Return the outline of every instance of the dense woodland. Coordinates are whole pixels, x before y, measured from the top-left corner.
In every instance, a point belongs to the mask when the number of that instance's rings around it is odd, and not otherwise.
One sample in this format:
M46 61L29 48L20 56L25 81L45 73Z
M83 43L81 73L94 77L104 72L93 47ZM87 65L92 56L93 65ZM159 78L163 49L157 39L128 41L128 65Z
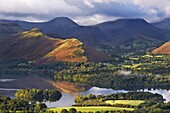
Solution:
M149 102L145 102L147 103L144 103L138 106L138 108L137 108L133 111L127 111L125 110L121 111L115 110L117 111L98 111L94 113L169 113L170 109L170 102L166 103L159 103L157 104ZM79 111L74 108L70 108L69 110L64 109L60 112L63 113L81 113L83 112ZM88 113L92 113L94 112L90 112Z
M134 90L148 88L157 88L170 89L170 76L169 78L170 69L169 71L170 65L170 57L167 55L153 55L149 53L145 54L147 55L140 56L122 57L117 58L117 60L113 60L112 62L100 63L86 62L88 63L80 63L64 62L60 61L46 64L37 64L33 61L19 60L1 60L0 63L0 75L2 78L4 74L6 78L7 77L16 77L35 76L37 75L43 77L49 78L53 80L60 81L67 81L69 82L83 84L89 86L93 86L106 88L121 89Z
M92 94L85 96L78 96L75 98L75 102L80 104L81 103L86 103L88 101L90 101L90 105L95 104L94 102L99 102L98 100L102 101L114 99L113 100L119 99L132 100L145 100L145 102L135 107L134 106L126 105L117 105L113 107L124 107L135 108L135 110L131 111L125 111L127 110L119 111L98 111L95 113L169 113L170 107L170 102L166 103L162 102L164 101L162 96L158 94L154 94L146 92L130 92L126 93L121 93L106 95L92 95ZM28 89L24 90L20 90L16 92L16 99L13 99L9 97L1 96L0 97L0 112L4 113L13 112L20 112L18 111L33 113L33 112L44 113L55 113L52 111L50 111L46 109L48 107L43 103L46 101L56 101L60 99L61 95L58 91L54 90L49 90L31 89ZM82 112L77 110L74 108L70 108L69 110L65 109L62 110L61 113L82 113ZM53 95L58 95L58 97L57 97ZM107 106L105 105L100 105L103 106ZM84 105L87 106L89 105ZM88 112L91 113L93 112ZM28 99L29 97L29 101Z
M107 95L106 96L104 95L96 95L98 96L91 94L90 94L86 96L76 96L75 100L74 100L76 104L74 105L77 106L113 106L109 104L104 102L104 101L109 100L143 100L155 103L163 103L164 100L162 95L149 93L150 92L129 92L127 93L119 93ZM126 107L132 107L132 108L136 106L134 106L126 105ZM119 107L121 106L119 105L113 105ZM123 106L125 107L125 105Z
M46 106L45 102L53 102L57 101L61 98L62 94L59 91L55 90L51 90L31 89L26 89L24 90L18 90L15 95L16 95L16 99L13 99L9 97L1 96L0 97L0 112L4 113L13 112L19 111L32 113L35 112L40 113L38 112L43 112L45 113L46 111L47 106Z
M77 96L75 99L76 105L72 106L102 106L100 107L104 106L117 107L134 108L134 110L133 111L121 110L123 111L118 110L112 111L107 110L105 111L99 111L101 110L94 112L97 113L169 113L170 109L170 102L166 103L164 103L164 99L163 99L162 95L149 93L150 92L129 92L127 93L121 93L106 95L94 95L90 94L86 96ZM145 102L138 105L139 106L134 106L126 104L121 104L123 105L118 104L114 105L110 105L103 102L106 100L120 100L118 99L127 100L136 100L134 101L140 100L144 100ZM75 109L75 108L72 108L68 109L63 109L62 108L61 113L82 113L82 112ZM90 112L88 113L94 113L92 112L88 111Z

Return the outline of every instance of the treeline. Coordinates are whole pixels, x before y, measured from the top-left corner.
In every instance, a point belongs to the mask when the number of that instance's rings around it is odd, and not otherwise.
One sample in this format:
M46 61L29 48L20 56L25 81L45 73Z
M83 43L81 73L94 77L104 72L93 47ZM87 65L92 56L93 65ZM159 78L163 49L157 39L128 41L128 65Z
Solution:
M89 62L88 66L85 62L85 64L80 64L79 66L75 65L70 67L70 69L64 69L58 72L56 70L55 75L55 80L60 81L65 81L82 84L99 87L105 88L120 89L133 90L149 88L163 88L170 89L170 87L169 76L159 76L153 75L149 76L145 75L141 75L140 73L133 73L133 70L132 73L129 75L124 75L117 72L118 70L122 70L121 69L120 67L116 67L112 65L99 63L100 64L90 64Z
M96 111L95 113L133 113L131 111L123 110L122 111L118 110L112 111L107 110L105 111ZM69 110L65 109L63 109L62 108L61 113L84 113L86 112L78 111L78 110L74 108L70 108ZM90 111L85 113L93 113L95 112L93 112L89 110ZM52 113L52 111L50 112Z
M51 90L45 89L47 90L37 89L26 89L24 90L17 90L15 95L17 99L27 101L32 103L36 103L38 102L40 103L49 101L50 102L54 102L59 100L62 96L61 92L60 92L56 90Z
M96 95L98 96L91 94L90 94L86 96L76 96L74 101L75 101L76 104L73 106L109 106L124 107L133 108L136 106L127 105L123 105L119 104L115 105L111 105L107 103L104 102L107 100L143 100L152 102L157 103L157 102L162 103L163 103L164 100L162 95L149 93L150 92L129 92L127 93L119 93L107 95L106 96L102 95Z
M4 76L2 75L8 76L12 78L18 76L24 77L28 76L33 75L50 78L50 79L54 79L57 81L67 81L69 82L83 84L89 86L94 86L104 88L111 88L116 90L119 89L131 90L146 89L155 88L170 89L170 77L166 75L169 73L169 65L170 61L168 57L169 56L163 56L159 58L155 57L154 55L153 59L147 56L146 58L142 56L137 56L137 60L128 58L124 59L124 63L117 63L113 62L107 63L95 63L91 62L83 63L78 63L64 62L60 61L46 64L37 64L33 61L28 61L21 59L15 60L17 61L9 60L0 60L0 76ZM126 71L130 71L131 73L127 75L122 73L119 73L119 70L124 70L126 74ZM133 64L140 64L135 67ZM125 67L128 65L130 67ZM156 73L159 72L161 73Z
M48 107L46 105L42 103L38 104L31 104L27 101L16 99L12 99L9 97L0 96L0 112L3 113L7 113L20 111L32 113L34 112L38 112L42 111L43 113L43 108L44 109ZM45 110L44 112L45 113Z
M48 112L46 110L47 107L45 103L43 103L48 101L51 102L57 101L61 98L62 94L58 91L54 90L49 90L33 89L26 89L24 90L18 90L15 95L16 95L16 99L13 99L9 97L0 96L0 112L4 113L13 112L22 112L37 113L41 112L44 113Z
M90 111L86 113L169 113L170 111L170 102L166 103L156 103L148 101L146 101L146 102L139 105L137 109L136 107L135 110L131 111L124 110L120 111L121 110L109 111L111 110L99 111L93 112L89 110ZM70 108L69 110L65 109L62 109L60 113L84 113L80 111L79 111L74 108ZM54 113L53 111L49 111L50 113Z
M131 113L169 113L170 111L170 102L166 103L156 103L156 104L152 102L147 102L140 104L137 109L136 109Z

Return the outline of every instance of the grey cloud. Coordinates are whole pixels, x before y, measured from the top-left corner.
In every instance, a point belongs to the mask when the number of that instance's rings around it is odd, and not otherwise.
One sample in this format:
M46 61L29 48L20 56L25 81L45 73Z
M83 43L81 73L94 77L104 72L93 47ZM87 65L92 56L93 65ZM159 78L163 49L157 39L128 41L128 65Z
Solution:
M119 3L105 4L101 4L97 3L95 6L94 10L96 11L94 13L102 14L106 15L111 16L126 17L125 18L129 17L133 18L134 17L141 17L145 15L145 13L140 10L139 7L135 6L136 5L128 4L129 5Z
M0 17L7 18L12 18L13 16L13 19L22 18L26 18L28 17L38 19L36 20L43 19L49 19L53 18L57 16L64 16L73 17L79 15L81 15L83 12L77 7L76 6L67 4L68 3L63 0L11 0L1 0L0 7Z
M94 0L91 0L92 3L93 3L94 7L93 8L88 6L82 1L78 1L78 2L75 0L65 0L68 4L75 5L85 12L84 16L85 15L90 15L99 14L111 16L126 17L141 17L145 15L145 13L141 10L138 8L140 7L131 3L123 4L125 3L119 2L112 2L114 1L108 2L103 2L105 3L99 2L92 2Z
M164 3L160 3L155 0L143 0L1 0L0 7L0 19L12 19L17 20L15 19L26 20L31 20L29 21L35 20L40 21L49 20L56 17L65 16L75 20L81 23L81 24L92 23L94 24L97 23L113 19L113 20L119 18L144 18L150 20L148 21L159 20L166 17L167 17L167 13L170 17L169 9L166 8L169 7L168 3L170 3L169 0L165 0L165 2ZM157 0L159 1L161 2L161 0Z

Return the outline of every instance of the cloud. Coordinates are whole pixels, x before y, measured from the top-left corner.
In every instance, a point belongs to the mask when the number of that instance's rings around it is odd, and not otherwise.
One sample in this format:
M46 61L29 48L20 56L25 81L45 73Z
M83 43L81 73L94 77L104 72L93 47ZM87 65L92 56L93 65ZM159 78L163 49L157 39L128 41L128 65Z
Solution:
M6 16L7 17L13 17L11 16L18 18L18 15L23 15L23 18L25 15L25 18L30 17L40 19L47 19L47 15L49 20L50 17L59 16L65 16L69 15L70 16L74 16L82 14L82 11L77 7L72 5L66 4L68 3L63 0L1 0L0 7L0 16L2 17Z
M28 13L41 14L39 13L44 14L53 13L53 14L57 13L58 14L73 14L73 15L81 13L81 11L75 6L68 5L66 1L65 3L63 0L1 0L0 8L0 12L14 13L18 12L16 13Z
M143 11L138 8L140 7L138 7L131 2L127 2L128 0L86 0L78 1L78 2L75 0L65 0L68 4L72 5L76 5L75 6L80 8L83 12L85 12L86 15L92 15L97 14L114 16L127 17L125 18L130 17L142 17L144 15ZM130 1L132 0L129 0Z
M80 24L87 25L91 24L95 24L106 21L114 20L120 18L143 18L145 14L137 5L133 4L133 1L129 0L83 0L79 1L75 0L65 0L68 4L73 5L77 7L83 11L84 13L84 14L80 16L77 16L73 19Z
M170 6L169 6L165 8L166 14L168 16L170 16Z
M170 0L133 0L133 3L139 7L141 7L139 8L145 12L145 17L143 18L147 19L147 20L152 22L155 21L164 20L162 19L170 17L169 13L169 9L168 11L170 4Z
M84 25L94 24L105 21L118 19L119 18L143 18L150 22L158 21L163 19L166 18L170 17L170 0L1 0L0 7L0 18L3 19L12 19L16 20L17 19L21 20L34 21L42 21L49 20L53 18L58 17L65 16L75 20L77 22Z
M120 18L122 17L109 16L103 15L96 14L88 16L83 16L77 17L73 19L74 21L81 25L92 25L97 24L103 22L105 22L107 20L108 21L112 21Z

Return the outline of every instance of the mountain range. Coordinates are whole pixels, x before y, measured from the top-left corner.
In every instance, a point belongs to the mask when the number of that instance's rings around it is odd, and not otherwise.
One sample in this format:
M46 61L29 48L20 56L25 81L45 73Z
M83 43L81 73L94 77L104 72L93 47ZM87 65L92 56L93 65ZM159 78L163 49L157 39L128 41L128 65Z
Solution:
M91 61L95 62L110 61L112 58L105 54L94 50L99 47L101 48L105 45L112 45L116 47L123 45L125 48L127 44L131 45L132 43L137 45L140 50L140 45L144 43L149 42L148 44L145 44L146 48L152 45L156 43L160 43L166 42L170 40L170 30L161 29L150 24L143 19L121 19L114 21L110 21L101 23L96 25L88 26L83 26L79 25L70 19L66 17L58 17L46 22L30 22L22 21L4 20L0 20L0 48L2 48L0 51L0 58L9 58L18 59L18 58L30 60L35 60L40 63L43 62L60 61L83 62ZM165 49L166 53L169 52L169 49ZM152 53L162 53L160 52L155 52L156 50ZM133 43L137 41L139 43Z
M153 26L147 22L143 19L120 19L118 20L109 22L105 22L97 25L94 25L98 28L102 30L101 31L107 35L110 39L114 41L116 45L124 44L129 43L133 41L138 39L147 40L160 40L165 41L170 40L169 34L170 32L169 32L166 34L165 35L164 30L162 30Z
M1 20L1 22L12 22L16 23L24 30L30 30L33 28L39 28L42 32L48 36L61 38L65 39L69 37L74 37L91 47L94 47L109 43L110 44L118 45L123 44L127 44L132 42L135 40L143 38L142 39L142 40L169 41L170 39L170 31L168 30L163 30L156 27L155 27L147 22L143 19L119 19L115 21L104 22L96 25L90 26L81 26L76 23L70 19L66 17L58 17L46 22L41 22L37 23L21 21Z

